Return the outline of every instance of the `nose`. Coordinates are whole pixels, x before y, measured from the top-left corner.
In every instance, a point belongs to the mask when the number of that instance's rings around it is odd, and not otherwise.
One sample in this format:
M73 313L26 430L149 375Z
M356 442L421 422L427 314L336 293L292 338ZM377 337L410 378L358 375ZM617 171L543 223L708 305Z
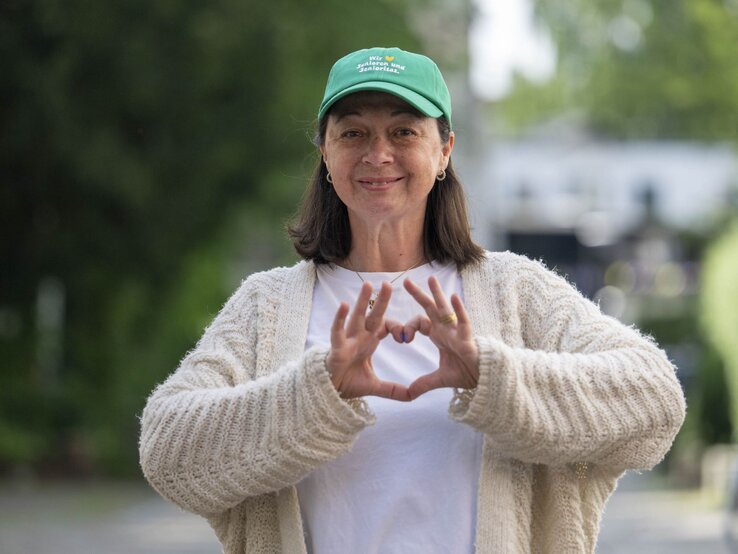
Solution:
M372 165L383 165L392 163L393 159L393 155L392 146L389 140L380 135L378 135L371 138L368 142L362 160L365 164Z

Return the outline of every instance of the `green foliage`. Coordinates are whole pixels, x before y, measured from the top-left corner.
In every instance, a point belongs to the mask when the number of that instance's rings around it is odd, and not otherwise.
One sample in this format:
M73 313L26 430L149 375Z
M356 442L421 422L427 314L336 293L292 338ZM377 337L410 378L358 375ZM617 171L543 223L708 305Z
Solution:
M99 468L118 473L136 472L137 419L148 392L172 370L243 274L288 257L280 223L295 207L313 159L308 138L330 64L349 50L384 43L417 50L417 43L406 28L403 7L395 2L349 3L332 0L317 5L291 0L264 2L241 0L143 2L136 0L121 3L47 0L40 2L11 2L0 5L0 56L4 61L0 84L0 252L3 258L0 283L0 468L12 463ZM63 326L45 326L37 308L41 283L49 279L60 284Z
M731 399L725 386L725 372L722 358L706 341L698 320L694 315L697 311L696 300L689 302L685 311L667 318L659 317L654 318L644 317L638 323L639 328L650 335L670 353L681 374L689 408L684 427L680 434L679 444L701 447L712 444L729 442L734 424L731 420Z
M540 116L566 110L580 110L593 130L604 135L621 138L677 138L733 141L738 135L738 65L735 60L735 46L738 42L738 3L734 0L610 0L595 2L585 1L536 0L537 15L551 30L558 52L557 76L550 82L539 87L520 81L513 95L503 102L501 111L509 126L516 127L537 121ZM540 111L541 96L553 109Z
M713 348L707 348L699 365L698 383L695 391L689 402L697 428L697 434L703 444L709 445L729 443L732 439L733 429L737 427L731 417L731 401L730 394L725 385L726 381L725 369L723 359Z
M712 343L724 360L726 380L732 401L732 420L734 429L738 429L738 221L708 249L704 259L701 315L701 323Z

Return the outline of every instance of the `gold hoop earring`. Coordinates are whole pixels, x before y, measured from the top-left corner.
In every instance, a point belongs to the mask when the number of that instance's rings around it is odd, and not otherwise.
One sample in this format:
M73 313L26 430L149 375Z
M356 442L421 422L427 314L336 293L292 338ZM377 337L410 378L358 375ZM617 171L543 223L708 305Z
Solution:
M446 179L446 170L444 169L436 176L436 180L440 182Z
M330 184L333 184L333 179L330 173L331 172L327 172L326 179Z

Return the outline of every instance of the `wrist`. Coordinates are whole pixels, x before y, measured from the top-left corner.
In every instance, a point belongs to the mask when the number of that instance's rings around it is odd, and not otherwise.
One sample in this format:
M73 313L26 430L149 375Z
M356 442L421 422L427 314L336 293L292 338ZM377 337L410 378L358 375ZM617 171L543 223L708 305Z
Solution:
M325 364L326 370L330 379L331 383L341 397L344 398L340 388L335 369L335 364L331 356L330 352L326 359Z
M478 385L480 374L480 360L479 349L474 339L471 343L470 352L467 361L468 374L471 385L463 388L470 389L475 389Z

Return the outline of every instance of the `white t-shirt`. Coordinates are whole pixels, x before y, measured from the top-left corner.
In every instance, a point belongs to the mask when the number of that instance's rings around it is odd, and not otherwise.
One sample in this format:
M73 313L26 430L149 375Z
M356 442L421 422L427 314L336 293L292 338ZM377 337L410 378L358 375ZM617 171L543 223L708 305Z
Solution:
M473 553L476 527L477 493L482 443L482 434L447 417L452 389L441 389L428 392L409 404L370 396L365 399L376 415L376 424L361 431L351 451L339 458L320 466L297 485L298 494L309 552L317 554L374 553ZM352 309L362 283L355 272L336 266L321 265L318 269L306 348L318 344L329 345L331 324L341 301L347 301ZM412 343L399 344L390 336L381 341L373 357L373 366L379 378L408 385L418 377L438 368L438 351L428 338L417 333ZM431 263L415 268L393 283L393 292L385 317L405 322L424 310L403 288L402 282L407 276L428 292L427 280L432 274L437 277L448 298L454 292L462 294L461 279L454 264L444 265ZM362 277L373 284L376 294L382 281L390 281L399 273L362 273Z

